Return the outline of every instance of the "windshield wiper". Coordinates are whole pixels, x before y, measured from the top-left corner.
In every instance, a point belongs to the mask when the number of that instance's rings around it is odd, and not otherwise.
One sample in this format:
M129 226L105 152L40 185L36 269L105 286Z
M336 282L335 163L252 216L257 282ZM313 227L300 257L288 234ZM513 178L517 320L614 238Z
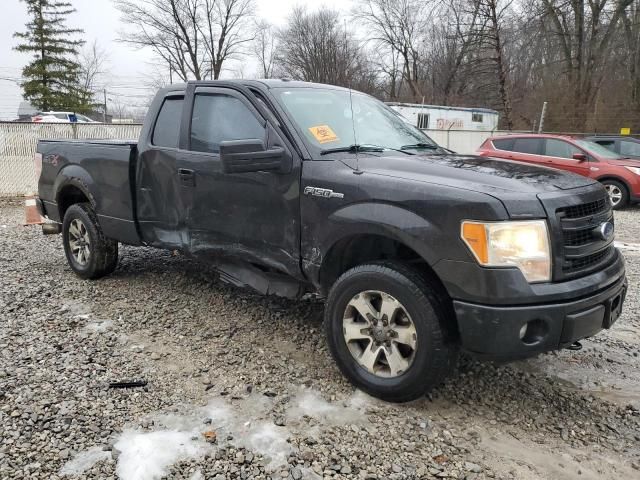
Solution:
M325 149L320 152L320 155L325 155L327 154L344 152L351 153L370 151L371 152L381 152L385 149L382 147L370 145L365 145L353 144L348 146Z
M323 155L340 152L347 152L351 153L362 152L382 152L385 150L390 150L399 152L408 155L414 155L413 153L400 149L389 147L376 145L364 144L362 145L356 144L350 146L331 148L333 149L326 149L321 151L320 154Z
M411 144L400 147L401 150L416 149L426 149L435 150L439 148L436 144L424 143L418 143L414 144Z

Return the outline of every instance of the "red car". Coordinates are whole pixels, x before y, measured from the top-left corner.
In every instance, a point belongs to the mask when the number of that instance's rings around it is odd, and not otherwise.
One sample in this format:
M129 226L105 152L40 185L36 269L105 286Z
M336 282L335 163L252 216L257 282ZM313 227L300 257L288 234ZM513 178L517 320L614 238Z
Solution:
M622 208L631 202L640 202L640 160L626 158L594 142L568 136L540 134L524 134L488 138L477 151L478 155L536 164L568 171L595 179L604 184L608 192L614 209Z

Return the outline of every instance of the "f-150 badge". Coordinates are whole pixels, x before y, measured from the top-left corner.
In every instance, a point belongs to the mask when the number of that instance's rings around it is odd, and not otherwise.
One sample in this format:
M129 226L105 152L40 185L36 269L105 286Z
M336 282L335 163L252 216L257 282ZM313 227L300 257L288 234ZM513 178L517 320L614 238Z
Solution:
M322 188L308 186L304 188L304 195L311 195L326 198L344 198L344 194L332 191L334 190Z

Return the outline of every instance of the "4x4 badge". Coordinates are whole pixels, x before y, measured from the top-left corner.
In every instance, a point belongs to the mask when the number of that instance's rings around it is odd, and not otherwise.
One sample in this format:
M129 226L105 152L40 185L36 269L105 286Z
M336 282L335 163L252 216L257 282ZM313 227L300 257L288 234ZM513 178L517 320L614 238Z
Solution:
M344 194L332 191L334 190L322 188L308 186L304 188L304 195L310 195L327 198L340 198L340 199L344 198Z

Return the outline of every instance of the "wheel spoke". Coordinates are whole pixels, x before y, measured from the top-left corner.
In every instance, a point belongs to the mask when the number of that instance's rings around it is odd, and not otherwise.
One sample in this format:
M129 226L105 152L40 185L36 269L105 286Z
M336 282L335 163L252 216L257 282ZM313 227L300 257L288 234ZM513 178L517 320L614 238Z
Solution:
M372 373L375 373L375 367L381 352L382 348L378 347L370 348L374 345L370 344L368 347L363 350L362 354L359 359L360 364Z
M415 327L413 325L403 326L396 325L391 328L395 332L396 336L393 340L398 343L406 345L410 347L415 350L416 346L416 341L417 335Z
M345 320L343 323L343 330L345 341L348 342L356 340L371 340L371 337L367 334L361 332L366 328L367 328L367 324Z
M349 305L353 306L364 319L368 322L370 322L372 318L377 319L378 317L378 313L373 307L371 303L369 298L364 294L360 294L352 299Z
M398 301L394 298L388 295L384 294L381 297L380 318L384 318L385 314L389 324L393 321L395 315L399 309L400 305Z
M80 232L75 221L74 221L70 224L69 231L70 235L75 239L81 238L80 237Z
M85 246L84 249L84 253L85 263L89 257L90 253L90 251L88 246Z
M416 327L407 311L400 301L385 292L377 290L366 290L354 296L346 306L342 320L342 328L344 341L354 359L360 367L377 376L384 378L391 378L405 373L411 366L415 358L418 343Z
M391 346L384 349L384 353L390 372L391 376L397 376L406 371L409 365L409 361L403 357L398 348L396 344L392 343Z

